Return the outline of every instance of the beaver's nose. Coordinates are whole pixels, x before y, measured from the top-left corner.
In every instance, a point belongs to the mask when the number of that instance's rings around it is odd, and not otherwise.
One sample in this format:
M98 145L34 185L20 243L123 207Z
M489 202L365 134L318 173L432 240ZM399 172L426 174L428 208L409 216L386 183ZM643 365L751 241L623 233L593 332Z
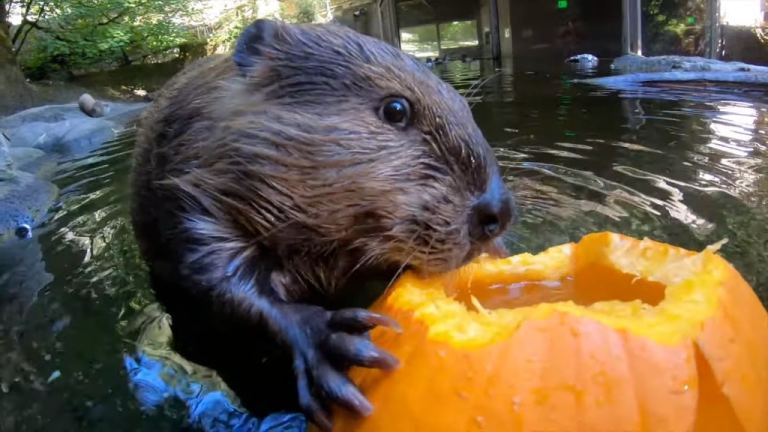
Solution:
M495 176L489 184L486 190L473 205L470 214L469 228L472 239L479 242L483 242L494 238L503 232L512 220L514 211L512 198L504 183L503 179L499 176Z

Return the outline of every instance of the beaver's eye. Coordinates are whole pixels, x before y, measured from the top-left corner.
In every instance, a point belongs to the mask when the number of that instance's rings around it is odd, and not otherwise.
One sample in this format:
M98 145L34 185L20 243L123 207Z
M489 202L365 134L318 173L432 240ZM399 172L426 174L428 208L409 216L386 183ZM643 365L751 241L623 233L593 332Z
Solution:
M407 125L411 115L410 105L409 105L408 101L402 98L392 98L384 101L384 102L380 110L380 115L383 120L391 124L399 126L403 126Z

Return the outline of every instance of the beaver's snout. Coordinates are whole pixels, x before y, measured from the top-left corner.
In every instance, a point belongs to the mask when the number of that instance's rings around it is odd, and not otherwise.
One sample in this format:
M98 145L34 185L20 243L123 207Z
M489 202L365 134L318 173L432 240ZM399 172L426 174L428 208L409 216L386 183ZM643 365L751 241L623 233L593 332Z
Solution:
M513 220L515 215L514 206L511 195L500 176L497 175L492 178L483 194L480 196L472 206L469 216L469 235L474 242L483 243L493 239L502 233Z

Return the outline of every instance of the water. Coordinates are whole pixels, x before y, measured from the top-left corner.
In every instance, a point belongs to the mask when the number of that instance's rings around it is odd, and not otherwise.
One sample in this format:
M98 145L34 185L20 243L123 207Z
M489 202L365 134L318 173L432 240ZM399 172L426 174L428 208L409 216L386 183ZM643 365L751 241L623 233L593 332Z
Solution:
M435 71L471 98L479 125L498 151L500 162L522 209L522 220L507 240L513 251L537 251L551 245L573 240L590 231L609 230L658 239L696 250L728 237L723 251L767 302L768 277L763 270L768 247L768 107L766 89L685 84L655 86L656 90L611 91L570 83L563 74L500 74L474 92L470 85L486 75L484 67L457 64ZM211 372L187 363L167 349L168 324L154 303L127 219L126 196L132 137L129 133L92 154L64 165L54 181L63 189L60 208L30 242L5 244L0 255L0 431L69 431L76 430L147 431L180 430L191 421L216 431L214 424L239 424L238 430L256 430L256 423L228 402L233 398Z

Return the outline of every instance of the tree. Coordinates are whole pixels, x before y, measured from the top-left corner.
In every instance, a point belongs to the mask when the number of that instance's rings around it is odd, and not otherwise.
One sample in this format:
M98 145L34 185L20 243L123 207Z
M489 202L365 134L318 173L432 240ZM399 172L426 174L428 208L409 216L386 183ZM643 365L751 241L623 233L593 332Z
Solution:
M323 16L328 14L330 6L328 0L283 0L281 3L281 14L283 19L289 22L302 23L309 23L323 20Z
M15 54L12 43L11 27L9 19L11 10L11 4L6 1L0 0L0 92L3 96L0 100L0 116L20 107L28 107L32 102L32 90L28 85L16 61Z
M440 28L440 37L443 48L452 48L459 47L463 45L472 45L477 43L477 25L476 21L470 20L469 21L451 22L443 23L439 24Z
M208 38L208 52L220 52L229 50L243 29L257 18L268 18L279 19L289 22L295 22L306 23L327 20L330 15L330 0L280 0L278 12L274 7L276 0L241 0L225 10L212 27L212 33Z
M0 0L0 25L8 30L14 55L26 70L34 74L43 74L56 70L68 70L98 66L107 67L125 65L167 52L190 40L192 34L184 25L193 15L192 0ZM20 22L16 27L9 25L10 17L15 15Z
M40 21L48 13L53 1L47 0L8 0L4 1L0 0L0 23L5 26L11 39L12 47L16 53L23 47L30 33ZM20 24L11 32L10 18L14 14L20 15L21 20Z
M245 1L225 11L213 26L213 31L208 40L209 51L214 52L222 52L231 49L236 39L243 29L260 15L257 14L259 10L257 1Z

